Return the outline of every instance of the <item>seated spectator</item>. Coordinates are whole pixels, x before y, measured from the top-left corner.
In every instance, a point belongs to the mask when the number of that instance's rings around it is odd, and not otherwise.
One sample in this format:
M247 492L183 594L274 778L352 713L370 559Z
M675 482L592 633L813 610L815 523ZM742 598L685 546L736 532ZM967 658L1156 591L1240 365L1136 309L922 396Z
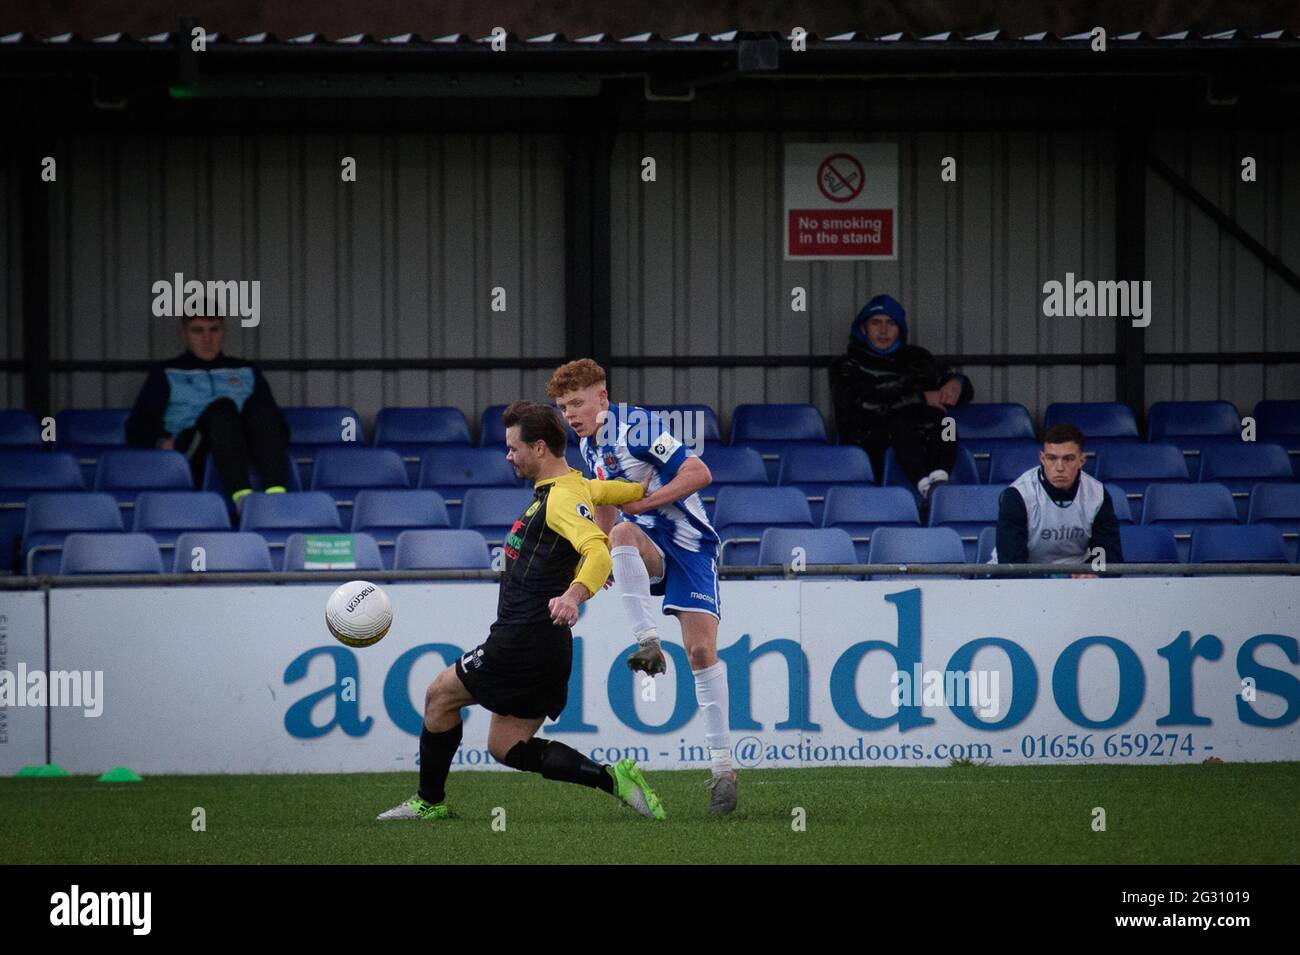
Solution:
M1039 456L1040 466L1025 471L1000 494L996 544L990 563L1091 564L1093 548L1100 548L1107 563L1123 563L1119 522L1103 484L1082 470L1084 434L1072 424L1061 423L1049 428L1044 437L1044 446ZM1074 573L1072 577L1097 577L1091 573Z
M176 358L158 364L147 377L126 424L127 443L136 447L175 448L189 458L196 487L201 483L207 456L210 452L225 489L235 503L250 492L249 464L256 466L268 493L284 492L287 481L289 428L263 375L252 362L222 354L225 320L220 317L189 316L181 318L182 334L187 350Z
M938 367L928 349L907 344L908 330L905 310L889 295L879 295L870 300L854 320L847 352L833 362L830 369L831 389L840 444L859 444L869 453L876 474L882 474L885 449L892 446L899 465L924 498L933 486L949 480L956 455L956 442L942 440L942 422L949 408L971 401L974 389L967 377L951 369Z

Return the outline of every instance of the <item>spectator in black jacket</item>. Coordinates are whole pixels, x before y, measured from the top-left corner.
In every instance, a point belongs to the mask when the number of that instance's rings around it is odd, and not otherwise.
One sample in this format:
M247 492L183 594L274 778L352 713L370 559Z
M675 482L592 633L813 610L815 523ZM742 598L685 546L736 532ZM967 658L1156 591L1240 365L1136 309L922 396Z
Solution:
M996 546L990 563L1048 563L1077 566L1091 564L1099 547L1104 562L1123 563L1119 523L1113 505L1102 483L1083 471L1083 432L1069 423L1060 423L1047 430L1037 466L1026 471L1000 494ZM1077 572L1072 577L1096 577L1093 573Z
M284 492L288 477L288 426L264 377L252 362L223 355L224 321L221 317L192 316L180 319L187 350L176 358L158 364L148 375L126 424L127 442L134 447L177 449L189 458L196 486L200 486L207 456L211 454L225 490L235 503L250 492L249 464L255 466L268 493Z
M848 350L830 366L830 383L840 444L859 444L870 454L876 474L882 474L885 449L892 446L899 465L924 498L933 486L948 481L956 458L956 443L942 440L942 421L951 407L971 401L974 389L967 377L949 368L940 368L926 349L909 344L905 310L892 296L879 295L870 300L854 320Z

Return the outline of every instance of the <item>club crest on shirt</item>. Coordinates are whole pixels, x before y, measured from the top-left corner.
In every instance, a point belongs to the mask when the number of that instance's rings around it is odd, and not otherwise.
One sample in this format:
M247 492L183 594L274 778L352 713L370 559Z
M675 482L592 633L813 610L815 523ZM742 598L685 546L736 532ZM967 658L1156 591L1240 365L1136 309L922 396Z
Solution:
M531 517L538 509L540 505L540 500L534 500L529 506L524 513L524 517Z

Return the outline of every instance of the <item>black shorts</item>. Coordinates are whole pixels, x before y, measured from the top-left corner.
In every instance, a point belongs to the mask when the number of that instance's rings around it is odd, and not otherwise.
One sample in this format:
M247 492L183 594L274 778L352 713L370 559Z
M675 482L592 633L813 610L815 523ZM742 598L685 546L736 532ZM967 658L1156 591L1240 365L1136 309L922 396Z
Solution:
M494 624L486 641L462 656L455 664L456 674L478 704L494 713L526 719L557 718L565 707L572 660L572 637L570 627L540 623L521 625Z

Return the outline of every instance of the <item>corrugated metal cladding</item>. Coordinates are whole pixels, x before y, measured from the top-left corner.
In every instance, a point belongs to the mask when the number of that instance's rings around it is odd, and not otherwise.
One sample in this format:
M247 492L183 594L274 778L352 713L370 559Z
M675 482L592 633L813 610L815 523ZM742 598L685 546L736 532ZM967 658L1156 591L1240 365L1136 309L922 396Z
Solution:
M1179 195L1158 175L1147 175L1148 242L1147 273L1152 281L1157 316L1145 333L1148 352L1297 351L1300 347L1300 294L1269 271L1247 249ZM1153 135L1151 151L1295 271L1300 271L1300 132L1285 129L1265 134L1243 131L1219 134L1166 132ZM1267 365L1149 366L1146 377L1148 400L1221 398L1234 401L1245 414L1259 398L1300 398L1300 364ZM1257 160L1257 182L1242 182L1242 161L1246 156Z
M1114 267L1113 136L1072 132L944 133L878 131L869 135L653 134L622 137L615 154L614 218L618 221L614 249L614 353L683 355L713 352L752 355L828 354L843 350L853 318L870 296L884 292L897 296L908 311L911 341L943 354L1114 352L1115 328L1108 320L1048 319L1041 315L1042 282L1066 273L1111 278ZM785 262L782 253L782 154L784 141L898 141L900 149L900 258L891 262ZM714 404L724 414L738 403L810 400L830 414L827 370L734 368L715 376L710 370L658 368L626 371L628 389L650 401L696 401ZM1107 367L994 368L965 365L980 401L1020 401L1039 414L1051 401L1114 400L1114 369ZM948 155L958 159L958 182L940 182L940 160ZM644 155L657 158L658 182L642 183L638 177ZM807 289L808 313L791 311L791 288Z
M0 220L0 340L3 344L3 359L22 357L22 323L21 232L20 201L17 184L9 164L0 164L0 195L3 199L6 213ZM6 372L0 368L0 396L6 408L18 408L23 406L24 392L22 372Z
M52 356L54 360L167 358L181 350L177 321L151 316L152 284L177 272L199 279L261 279L261 319L255 330L228 319L227 352L260 359L309 358L514 357L563 354L564 340L563 151L558 137L509 135L190 137L72 138L59 145L66 177L52 208ZM485 405L523 394L544 394L545 372L460 371L271 372L267 375L281 405L348 403L369 419L384 405L457 405L473 420ZM130 405L142 380L141 373L76 373L55 374L52 400L55 407ZM356 158L357 182L341 182L341 159ZM491 311L492 288L505 289L507 311Z

